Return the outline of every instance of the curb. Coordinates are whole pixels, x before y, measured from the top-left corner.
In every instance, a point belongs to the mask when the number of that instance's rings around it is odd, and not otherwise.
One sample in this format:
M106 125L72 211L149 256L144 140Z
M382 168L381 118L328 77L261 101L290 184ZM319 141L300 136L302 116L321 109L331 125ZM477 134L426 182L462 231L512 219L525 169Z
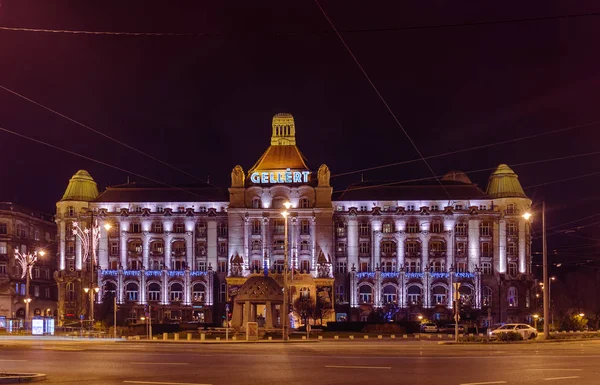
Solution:
M25 383L34 382L45 381L47 378L46 374L36 373L0 373L0 384L6 384Z
M251 344L255 343L264 344L294 344L317 343L322 341L316 340L296 340L292 341L272 340L263 340L249 341L243 340L231 341L233 340L227 341L223 340L219 341L206 341L194 340L190 341L184 340L155 340L151 341L147 340L123 340L118 343L133 343L156 344L177 344L190 345L199 344L199 345L206 344L221 345L238 344Z
M576 342L589 341L599 341L600 338L581 338L577 339L554 339L542 340L520 341L501 341L479 342L470 342L438 341L437 344L440 345L496 345L519 344L535 344L558 343Z

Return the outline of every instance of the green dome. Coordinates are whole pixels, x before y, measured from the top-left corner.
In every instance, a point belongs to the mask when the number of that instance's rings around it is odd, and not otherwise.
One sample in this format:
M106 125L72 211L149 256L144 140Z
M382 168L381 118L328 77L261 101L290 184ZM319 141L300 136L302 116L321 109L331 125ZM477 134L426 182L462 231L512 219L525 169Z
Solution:
M500 164L490 177L486 193L492 198L527 198L517 176L509 166L505 164Z
M85 201L87 202L95 200L99 194L98 191L97 184L86 170L79 170L70 180L65 192L61 200L62 201L70 200L79 201Z

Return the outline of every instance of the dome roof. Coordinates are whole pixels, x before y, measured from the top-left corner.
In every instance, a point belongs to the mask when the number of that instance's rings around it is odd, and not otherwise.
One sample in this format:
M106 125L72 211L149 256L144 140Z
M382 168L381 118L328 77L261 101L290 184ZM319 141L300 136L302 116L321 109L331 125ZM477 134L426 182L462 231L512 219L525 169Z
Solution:
M99 196L97 184L86 170L79 170L70 180L65 192L61 200L62 201L68 200L83 201L89 202L94 200Z
M450 171L442 177L442 181L452 181L459 182L467 184L472 184L472 182L468 176L463 172L461 171L454 170Z
M490 177L486 193L492 198L528 198L518 180L518 176L514 172L507 164L500 164Z
M255 301L262 301L283 302L283 296L282 289L273 278L262 276L255 276L249 278L240 288L235 299L236 302Z

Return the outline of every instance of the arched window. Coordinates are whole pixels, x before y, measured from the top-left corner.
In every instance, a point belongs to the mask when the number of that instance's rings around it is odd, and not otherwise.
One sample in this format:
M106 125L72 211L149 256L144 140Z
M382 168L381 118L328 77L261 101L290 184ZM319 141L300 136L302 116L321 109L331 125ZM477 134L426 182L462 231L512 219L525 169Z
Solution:
M408 304L412 305L416 305L420 303L421 299L421 288L415 285L407 287L407 298Z
M482 294L483 306L492 306L492 289L489 287L485 286L482 290Z
M161 297L160 293L161 291L160 285L157 283L151 283L148 288L148 293L147 300L150 301L160 301Z
M472 301L473 297L472 289L468 286L464 285L461 285L459 289L460 299L460 301L462 305L472 305Z
M197 302L203 303L205 300L205 288L204 284L200 283L196 283L193 287L192 297L192 301Z
M432 290L432 296L433 304L438 305L446 305L447 303L447 291L445 287L440 285L439 286L435 286Z
M362 285L359 289L359 302L361 303L365 303L369 304L372 303L372 297L373 299L372 293L372 289L370 286L366 285Z
M129 301L138 301L138 292L139 292L138 288L138 284L133 282L131 282L127 284L126 289L126 300Z
M508 288L507 292L507 296L508 306L513 307L517 307L518 305L518 293L517 289L513 286L512 286Z
M116 285L114 282L110 281L106 281L104 285L104 291L105 295L106 295L110 293L112 297L113 296L114 296L116 292Z
M382 299L384 304L392 303L396 303L397 301L397 292L396 288L392 285L388 285L383 288Z
M75 301L75 286L74 282L70 282L66 284L66 295L67 301Z
M183 288L181 284L179 283L173 283L170 288L170 300L173 301L182 301L183 299Z
M67 209L67 214L70 218L71 217L75 216L75 211L74 207L70 206Z

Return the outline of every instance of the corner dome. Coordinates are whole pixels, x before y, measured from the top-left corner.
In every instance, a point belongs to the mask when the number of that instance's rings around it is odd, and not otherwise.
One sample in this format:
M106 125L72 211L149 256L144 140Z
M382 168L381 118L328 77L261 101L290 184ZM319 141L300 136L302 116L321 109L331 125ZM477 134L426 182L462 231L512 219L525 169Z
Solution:
M447 173L442 177L442 181L451 181L458 182L466 184L472 184L472 182L468 176L463 172L462 171L452 170Z
M262 276L255 276L249 278L240 288L235 300L236 302L253 301L259 300L264 301L279 302L283 302L283 296L282 289L273 278Z
M486 193L492 198L528 198L519 182L517 174L506 164L500 164L490 177L489 180Z
M99 196L97 185L89 173L85 170L78 170L70 180L65 192L61 200L62 201L72 200L77 201L85 201L87 202L95 200Z

